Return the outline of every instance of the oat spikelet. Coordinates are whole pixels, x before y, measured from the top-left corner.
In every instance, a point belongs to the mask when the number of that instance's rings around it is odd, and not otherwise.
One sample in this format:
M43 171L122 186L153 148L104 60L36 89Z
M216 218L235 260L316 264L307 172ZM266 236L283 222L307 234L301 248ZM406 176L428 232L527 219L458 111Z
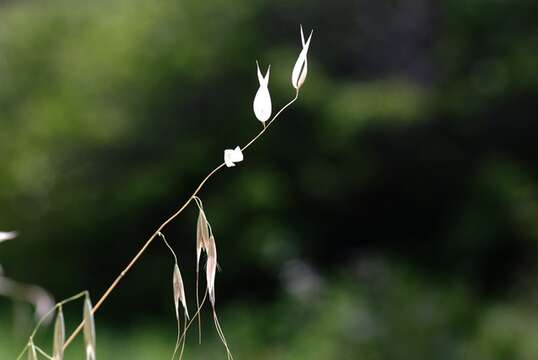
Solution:
M270 118L272 110L272 106L270 94L268 88L270 69L271 66L269 65L267 72L265 76L261 73L258 62L256 60L257 70L257 74L259 82L259 88L255 96L253 104L253 108L255 115L258 120L262 122L262 123L265 128L265 122Z
M86 351L86 360L96 360L96 339L94 317L92 311L92 305L89 296L86 296L84 303L83 315L84 323L84 329L83 327L85 345Z
M185 343L186 327L189 316L187 307L184 287L182 278L177 262L176 262L174 266L173 279L174 301L176 314L177 324L177 338L176 343L172 357L173 360L177 352L181 347L179 359L182 359L183 352ZM180 319L179 310L179 301L182 304L184 312L184 326L183 333L181 333Z
M207 251L206 279L207 283L207 288L210 300L213 306L215 303L215 280L217 265L217 254L215 241L213 235L211 235L208 242Z
M218 266L216 244L213 234L211 233L207 246L206 282L207 282L207 292L209 296L212 307L214 321L215 325L218 335L226 349L228 359L233 359L232 355L221 327L216 313L215 304L215 281L216 271Z
M181 303L188 319L189 317L188 310L187 308L185 292L182 278L177 262L174 266L173 279L174 299L176 312L176 316L179 320L179 301Z
M215 283L216 271L218 267L218 262L217 255L216 244L211 228L208 223L210 233L209 238L206 244L205 250L207 254L206 273L206 281L207 287L206 292L209 296L212 308L214 321L218 336L226 349L227 355L227 359L234 360L230 350L223 332L217 317L215 306ZM198 311L200 310L200 306L198 306Z
M197 224L197 265L199 262L202 250L207 251L207 244L209 240L209 235L208 224L206 216L201 206L200 209Z
M63 360L64 354L63 349L65 341L65 326L63 313L61 305L58 309L58 313L56 319L54 328L53 351L53 360Z
M185 342L186 324L189 317L187 307L183 281L178 264L177 256L173 249L166 239L165 235L160 230L157 234L163 239L164 244L168 247L174 258L173 283L174 302L177 324L177 339L173 354L171 359L174 360L177 352L181 346L181 349L179 359L182 359L183 350ZM183 335L181 332L181 323L179 313L179 303L181 302L184 312L184 326ZM183 339L183 342L180 340Z
M308 65L307 56L313 32L312 30L307 40L305 41L303 30L301 25L300 31L301 35L301 42L303 47L294 66L292 73L292 84L295 89L299 90L303 84L306 78L308 70Z
M180 270L178 265L178 261L177 256L173 249L166 239L165 235L159 231L158 234L161 238L172 254L174 259L173 282L174 301L176 317L179 322L179 303L181 302L185 313L185 317L189 318L184 287L184 286Z
M33 341L30 341L28 349L28 360L38 360L36 349L35 345L34 345Z
M196 249L197 253L196 270L196 298L198 318L198 326L199 342L201 345L201 322L199 294L199 268L200 258L202 250L207 251L207 244L209 240L209 229L207 218L203 209L203 205L201 199L197 197L193 197L199 209L199 213L197 223L197 230Z

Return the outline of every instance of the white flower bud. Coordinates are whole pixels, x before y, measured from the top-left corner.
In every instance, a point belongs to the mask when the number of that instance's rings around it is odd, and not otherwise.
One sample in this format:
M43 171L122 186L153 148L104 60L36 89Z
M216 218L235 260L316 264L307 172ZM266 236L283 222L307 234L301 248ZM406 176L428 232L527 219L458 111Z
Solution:
M244 158L243 154L240 147L238 146L234 149L226 149L224 152L224 161L226 166L229 167L234 167L236 163L242 161Z
M294 88L298 90L303 84L306 78L308 69L307 55L310 43L311 38L313 33L313 29L311 32L306 42L305 42L303 30L301 25L300 32L301 30L301 39L303 48L294 66L292 73L292 84Z
M270 94L268 89L268 85L270 70L270 64L264 78L261 73L258 62L256 62L257 66L257 72L259 83L259 88L255 96L253 104L254 113L258 120L264 123L270 118L272 110L272 106Z

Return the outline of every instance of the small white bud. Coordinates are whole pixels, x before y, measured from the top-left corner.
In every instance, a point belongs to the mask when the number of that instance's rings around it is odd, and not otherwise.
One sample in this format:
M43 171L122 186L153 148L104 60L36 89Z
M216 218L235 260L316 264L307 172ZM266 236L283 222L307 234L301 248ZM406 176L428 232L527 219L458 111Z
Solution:
M226 166L229 167L234 167L236 163L241 161L245 158L244 157L240 147L238 146L234 149L226 149L224 152L224 161Z
M272 106L270 94L268 89L268 85L270 72L270 64L264 78L261 73L258 62L256 62L257 66L257 72L259 83L259 88L255 96L253 104L254 113L258 120L264 123L270 118L272 110Z
M294 66L292 73L292 84L294 88L298 90L303 84L306 78L308 70L307 54L309 49L310 41L313 33L313 29L305 43L303 30L301 25L300 32L301 30L301 39L303 48Z

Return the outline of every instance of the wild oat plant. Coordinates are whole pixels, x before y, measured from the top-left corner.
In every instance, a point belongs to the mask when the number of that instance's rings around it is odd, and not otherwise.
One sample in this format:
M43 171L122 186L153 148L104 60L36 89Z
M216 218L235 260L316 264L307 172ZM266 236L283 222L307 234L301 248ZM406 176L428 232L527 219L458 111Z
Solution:
M85 291L57 303L39 320L17 360L21 359L26 353L29 360L35 360L42 356L47 359L63 360L65 350L82 330L84 337L86 360L96 360L96 336L94 315L122 279L140 258L155 239L160 238L169 249L174 259L172 279L173 300L177 322L177 338L171 359L182 359L187 331L196 318L198 319L198 335L201 342L201 311L208 298L216 331L225 349L227 359L234 359L216 313L216 300L215 281L218 264L216 239L201 200L198 195L208 180L225 167L229 168L244 160L244 152L261 137L285 109L297 101L302 86L306 78L308 69L307 55L313 31L306 40L301 26L300 30L302 49L292 71L291 80L295 93L293 98L271 117L272 105L269 87L270 64L264 76L256 61L259 86L253 101L253 109L256 117L264 127L246 145L224 150L224 161L210 172L200 183L180 208L160 225L154 233L149 237L141 248L93 306L89 294ZM198 211L198 218L196 226L196 311L192 317L189 316L186 294L177 256L163 233L164 228L180 215L193 201ZM67 339L62 308L66 304L77 300L83 300L83 320ZM35 335L48 318L56 314L52 356L46 352L34 342ZM201 301L199 289L200 262L205 253L205 290ZM0 241L8 238L14 234L3 233L4 239L0 237Z

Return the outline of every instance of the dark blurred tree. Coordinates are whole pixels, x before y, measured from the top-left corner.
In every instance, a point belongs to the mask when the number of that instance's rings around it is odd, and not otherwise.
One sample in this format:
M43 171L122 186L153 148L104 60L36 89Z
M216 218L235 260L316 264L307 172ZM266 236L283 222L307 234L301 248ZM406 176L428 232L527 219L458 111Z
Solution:
M298 23L315 28L308 79L301 102L247 156L244 163L212 180L202 195L220 247L222 298L272 299L279 290L279 270L286 260L303 256L324 272L338 271L343 264L379 251L409 263L436 279L459 279L481 293L503 294L523 275L536 277L538 199L536 148L537 43L536 1L399 1L267 2L125 1L69 2L58 0L1 3L0 24L0 226L21 229L21 241L2 248L0 261L19 278L45 285L60 298L86 287L99 294L161 220L180 204L205 172L221 160L223 148L242 142L259 128L250 110L256 84L254 60L272 64L271 87L274 104L284 103L292 94L290 74L299 45ZM155 309L168 301L168 278L171 262L165 248L156 243L103 311L128 317L138 309ZM188 279L194 267L194 211L190 211L165 231L178 251Z

